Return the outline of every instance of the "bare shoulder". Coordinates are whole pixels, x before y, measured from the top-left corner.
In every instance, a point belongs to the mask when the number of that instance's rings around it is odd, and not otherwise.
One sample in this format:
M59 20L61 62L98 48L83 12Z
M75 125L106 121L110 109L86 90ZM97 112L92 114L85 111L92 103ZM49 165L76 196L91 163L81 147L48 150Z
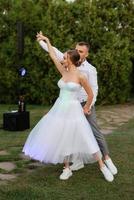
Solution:
M79 81L81 85L85 90L87 93L87 94L91 93L90 94L92 93L91 86L89 84L87 77L83 74L80 73L79 76Z
M79 80L81 84L89 82L88 81L86 75L82 74L84 73L79 72Z

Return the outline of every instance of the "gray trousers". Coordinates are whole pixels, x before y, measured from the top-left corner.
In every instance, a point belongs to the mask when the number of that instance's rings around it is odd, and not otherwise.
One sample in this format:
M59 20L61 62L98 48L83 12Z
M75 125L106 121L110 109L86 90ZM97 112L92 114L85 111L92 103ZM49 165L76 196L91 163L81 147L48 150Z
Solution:
M99 129L98 125L97 124L96 117L95 108L93 105L91 109L91 114L89 115L85 115L90 125L94 135L96 139L101 151L103 155L104 156L109 154L109 152L107 144L105 139L103 135ZM84 102L80 104L82 105L83 106L84 106L86 102Z

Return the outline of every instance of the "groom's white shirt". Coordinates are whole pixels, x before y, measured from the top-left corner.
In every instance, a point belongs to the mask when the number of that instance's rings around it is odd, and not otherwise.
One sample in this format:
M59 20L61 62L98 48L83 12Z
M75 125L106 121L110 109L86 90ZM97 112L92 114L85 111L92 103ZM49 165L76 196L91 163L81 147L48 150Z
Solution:
M89 63L88 63L86 59L78 68L87 78L92 89L94 97L93 96L93 100L91 105L92 107L95 103L97 98L98 91L97 74L96 68ZM83 86L79 92L78 97L78 98L81 103L86 101L87 99L87 94L84 89ZM64 54L57 49L58 48L53 47L55 51L57 58L61 61L63 60L63 56ZM48 52L48 48L46 43L45 42L41 40L42 41L39 41L40 46L46 51Z

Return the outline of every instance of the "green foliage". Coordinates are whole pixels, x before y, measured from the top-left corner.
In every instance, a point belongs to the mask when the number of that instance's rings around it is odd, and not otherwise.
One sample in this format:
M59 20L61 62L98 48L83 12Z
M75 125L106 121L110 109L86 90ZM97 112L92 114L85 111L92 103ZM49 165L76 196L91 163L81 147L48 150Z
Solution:
M0 0L0 52L0 103L11 103L15 102L20 91L23 91L29 103L44 104L50 104L54 102L58 94L57 79L58 81L60 75L56 70L47 53L44 52L36 41L36 33L41 30L47 35L48 35L53 45L60 49L63 52L70 48L74 47L78 41L86 41L90 43L91 47L89 58L90 62L97 68L98 74L99 90L98 103L109 104L120 103L125 102L129 99L134 88L133 83L134 69L131 68L134 60L133 55L133 30L134 18L133 14L134 8L133 0L125 1L127 0L102 0L100 1L96 0L92 1L86 0L83 1L79 0L74 1L74 3L68 3L64 0L13 0ZM18 21L22 21L24 25L25 39L25 45L23 58L20 60L17 53L17 30L16 25ZM18 76L18 70L20 66L24 66L29 71L26 77L22 78Z

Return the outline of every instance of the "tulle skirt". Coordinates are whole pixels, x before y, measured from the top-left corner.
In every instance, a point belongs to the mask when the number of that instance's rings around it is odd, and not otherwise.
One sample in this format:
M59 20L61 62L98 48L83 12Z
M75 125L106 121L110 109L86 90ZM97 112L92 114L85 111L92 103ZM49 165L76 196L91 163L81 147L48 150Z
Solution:
M102 157L99 147L93 134L90 126L83 112L83 110L78 100L62 101L62 99L58 98L53 106L50 110L37 124L32 130L29 135L24 146L23 150L24 154L29 156L33 159L46 163L52 163L54 164L59 163L63 163L64 161L73 162L77 159L85 163L94 162L98 159Z

